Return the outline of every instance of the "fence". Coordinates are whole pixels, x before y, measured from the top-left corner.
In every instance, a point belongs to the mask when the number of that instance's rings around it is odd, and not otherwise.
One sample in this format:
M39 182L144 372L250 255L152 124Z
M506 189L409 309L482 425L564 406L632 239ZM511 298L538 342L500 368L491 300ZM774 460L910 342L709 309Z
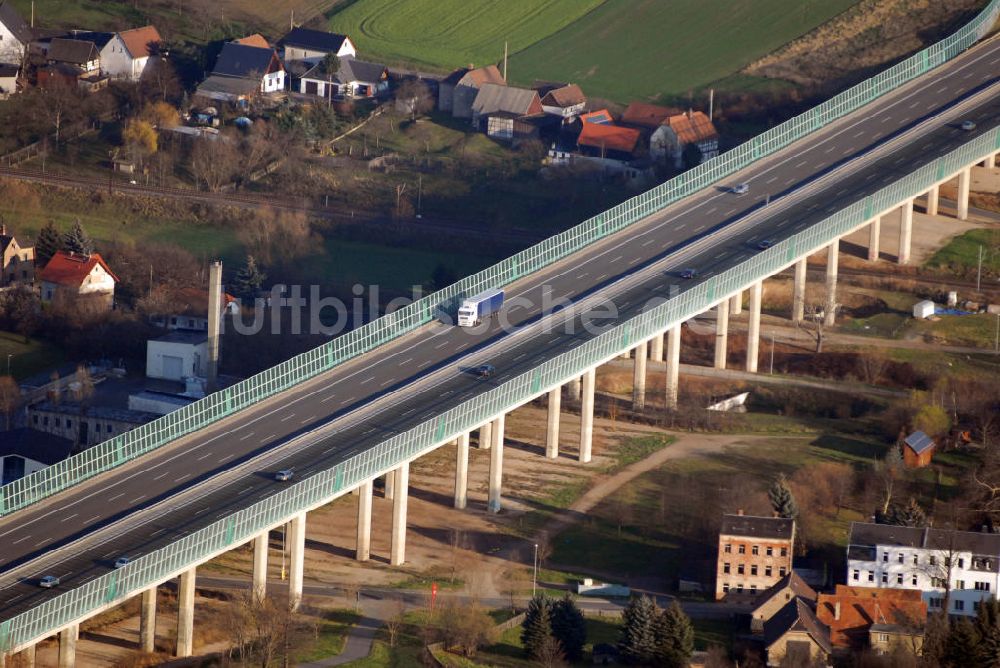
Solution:
M155 584L230 547L235 546L303 511L321 504L351 488L456 437L607 360L611 359L642 341L707 310L725 296L776 273L802 255L833 241L870 220L875 214L922 193L952 173L1000 149L1000 125L959 148L746 261L541 364L533 370L473 398L332 467L134 561L124 567L94 579L0 624L0 650L19 647L99 608Z
M958 32L810 110L697 167L580 224L524 250L495 265L354 330L334 340L138 428L97 445L62 462L36 472L0 488L0 516L6 515L136 458L170 442L297 385L432 321L439 309L451 310L462 297L505 285L548 266L733 173L815 131L955 57L990 31L1000 14L1000 0L992 0L980 13Z

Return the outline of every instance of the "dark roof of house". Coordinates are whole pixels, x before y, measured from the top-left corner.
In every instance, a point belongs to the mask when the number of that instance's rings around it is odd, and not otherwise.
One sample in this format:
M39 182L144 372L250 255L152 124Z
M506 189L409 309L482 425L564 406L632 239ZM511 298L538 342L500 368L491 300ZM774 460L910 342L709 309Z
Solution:
M0 77L16 77L18 73L19 69L18 65L8 64L0 64Z
M454 70L440 81L439 85L455 85L469 72L469 68L459 68Z
M27 45L34 37L33 31L9 1L0 0L0 21L22 44Z
M815 602L818 595L816 591L806 583L796 571L792 570L770 587L764 591L761 599L764 603L773 596L787 588L791 589L792 593L796 596L811 602Z
M934 447L935 443L927 434L921 431L916 431L905 438L903 442L917 454L922 454L924 451Z
M229 42L224 45L213 70L213 75L240 78L249 78L254 74L258 80L268 72L275 55L273 49L250 46L233 42Z
M339 58L339 67L336 73L331 75L326 72L325 62L321 61L303 74L302 78L312 79L343 84L354 82L378 82L387 77L387 67L383 64L364 61L348 57Z
M198 345L207 342L208 337L206 332L179 329L170 332L162 336L149 340L164 343L176 343L194 345Z
M207 95L213 93L228 95L252 95L259 87L259 83L248 79L225 76L212 75L205 79L196 89L196 94Z
M282 46L294 46L312 50L338 53L348 36L329 32L296 27L286 34L279 42Z
M38 411L61 415L77 417L84 414L88 417L129 423L139 425L158 419L159 415L152 413L108 406L88 406L83 410L79 404L68 402L63 402L56 404L50 401L43 401L29 407L29 412Z
M47 433L28 428L19 428L8 431L1 432L0 445L0 457L15 455L31 459L46 465L51 465L63 460L69 456L74 445L72 441Z
M114 33L106 32L80 31L73 31L64 37L71 39L82 41L88 41L94 43L98 49L102 49L114 36Z
M473 112L485 115L501 112L509 112L514 114L523 115L530 113L532 107L538 99L538 95L535 90L512 87L491 83L485 83L480 88L472 105Z
M581 88L577 84L572 84L551 90L545 93L541 103L546 106L564 107L569 107L586 102L586 98Z
M95 42L64 38L56 38L51 41L47 56L49 60L74 64L83 64L99 59L99 53Z
M981 532L955 531L944 529L910 527L882 524L852 522L848 544L859 546L872 546L879 545L903 547L922 548L945 551L967 551L974 554L989 555L1000 555L1000 534Z
M723 515L720 534L727 535L776 539L789 539L793 536L794 524L794 519L770 517L763 517L733 514Z
M804 599L796 597L783 606L777 613L764 623L764 637L765 645L769 647L789 631L798 631L807 633L826 653L830 653L832 649L828 628L818 620L815 613L809 604Z

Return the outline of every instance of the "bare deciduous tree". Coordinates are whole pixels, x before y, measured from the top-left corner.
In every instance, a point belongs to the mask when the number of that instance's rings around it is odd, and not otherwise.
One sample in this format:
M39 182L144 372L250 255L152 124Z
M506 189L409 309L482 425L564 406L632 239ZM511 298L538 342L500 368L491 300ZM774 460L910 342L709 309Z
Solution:
M12 423L12 417L20 407L22 402L22 396L18 385L12 376L5 375L0 377L0 411L4 414L5 418L6 428L10 430Z

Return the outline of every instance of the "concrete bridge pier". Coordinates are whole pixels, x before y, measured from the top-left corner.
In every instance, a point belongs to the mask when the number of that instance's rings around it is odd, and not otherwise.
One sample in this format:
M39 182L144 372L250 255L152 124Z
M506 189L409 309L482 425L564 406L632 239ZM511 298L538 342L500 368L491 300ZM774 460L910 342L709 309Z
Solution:
M727 362L728 345L729 305L727 300L716 305L716 333L714 363L714 368L719 369L725 369Z
M663 360L664 343L663 338L663 333L658 333L649 341L650 359L654 362L662 362Z
M394 566L401 565L405 560L405 548L407 516L409 462L404 462L395 470L396 486L396 494L393 500L390 557L390 564Z
M59 668L74 668L76 659L76 649L79 637L79 624L74 624L60 631L58 639L58 664Z
M796 262L794 269L792 311L792 321L796 323L801 323L804 317L805 298L805 294L807 278L807 258L803 257Z
M368 480L359 485L356 548L356 560L363 562L369 560L371 543L371 523L373 499L373 480Z
M193 633L196 566L180 574L178 592L178 612L176 646L175 655L180 658L188 657L193 654Z
M139 631L140 637L140 645L141 651L151 653L155 651L156 612L157 592L157 587L153 586L143 591L141 595L140 627Z
M762 299L762 281L758 281L750 287L749 320L746 365L746 371L753 373L757 372L760 338L760 323Z
M561 387L556 387L548 393L547 420L546 449L545 457L551 459L557 459L559 455L560 409L561 411Z
M836 291L837 287L839 252L839 239L835 239L827 248L826 281L826 302L824 312L824 324L831 327L835 322L837 303Z
M25 649L20 653L21 659L21 665L25 668L35 668L36 664L36 645L31 645ZM3 668L3 659L4 655L0 655L0 668Z
M971 181L971 167L967 167L959 173L957 200L957 217L960 221L968 219L969 200Z
M568 398L572 401L581 401L581 377L577 377L569 380L566 384Z
M384 498L387 500L393 500L394 496L394 488L395 490L394 482L395 480L394 471L388 471L384 477Z
M648 347L648 343L645 340L635 347L633 378L633 409L640 412L645 406L646 384L646 378Z
M991 154L985 158L982 164L983 167L989 169L995 168L995 160L996 154Z
M493 513L497 513L501 510L503 459L503 451L505 420L505 414L502 413L493 420L492 436L493 440L491 447L489 477L488 510Z
M289 605L292 610L297 610L302 599L303 585L306 526L306 512L301 512L292 519L291 524L289 572ZM396 489L397 495L400 490Z
M927 215L938 215L940 184L936 184L927 191L927 200L926 211Z
M263 600L266 595L269 541L269 531L265 530L258 535L253 540L253 560L252 583L251 591L253 595L258 601Z
M671 410L676 409L678 401L679 367L679 362L681 335L681 325L679 322L668 331L668 346L666 364L666 409Z
M869 228L868 261L875 262L879 259L880 249L880 231L881 217L875 217L871 222Z
M478 449L490 449L493 438L492 440L492 422L489 421L480 427L479 431L478 446L477 444Z
M730 298L730 316L737 316L741 314L742 310L743 295L742 290Z
M901 207L901 218L899 238L899 246L897 255L898 263L902 265L909 262L911 254L912 225L913 217L913 208L914 200L911 198L904 203Z
M595 397L596 369L592 368L583 374L583 384L581 404L581 422L579 456L580 463L589 463L592 458L592 443Z
M457 509L465 509L467 505L468 475L469 448L470 446L470 433L466 432L457 439L456 466L456 470L454 492L454 507Z

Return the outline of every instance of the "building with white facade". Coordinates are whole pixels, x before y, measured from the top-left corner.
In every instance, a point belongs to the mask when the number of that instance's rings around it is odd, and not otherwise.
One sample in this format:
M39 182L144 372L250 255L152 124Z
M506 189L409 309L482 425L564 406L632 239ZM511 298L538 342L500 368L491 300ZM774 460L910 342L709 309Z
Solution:
M203 332L176 330L156 339L150 339L147 343L147 352L146 375L151 378L180 381L190 377L205 377L207 372L207 334Z
M947 597L947 613L955 615L975 615L978 603L995 595L1000 585L1000 534L985 532L968 532L929 528L917 528L865 523L852 523L848 545L846 583L850 586L876 587L920 590L930 612L942 611Z
M5 63L20 66L24 61L28 46L34 37L34 33L17 11L9 0L0 0L0 63Z
M112 308L115 288L118 279L98 253L86 255L58 250L38 276L41 286L41 298L44 303L52 302L58 299L73 300L85 299L102 305L108 309Z
M137 81L141 79L147 67L159 57L159 49L162 39L156 28L152 25L116 33L104 46L99 53L102 72L113 78Z

